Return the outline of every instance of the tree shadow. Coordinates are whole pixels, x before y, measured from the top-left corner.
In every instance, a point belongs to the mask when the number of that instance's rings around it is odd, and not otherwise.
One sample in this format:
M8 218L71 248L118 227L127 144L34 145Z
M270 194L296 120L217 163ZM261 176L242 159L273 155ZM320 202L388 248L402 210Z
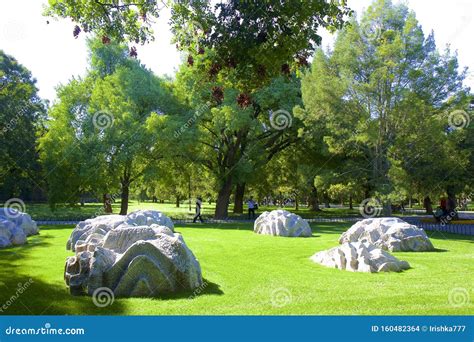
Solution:
M48 253L50 249L55 247L47 240L55 238L52 236L45 235L39 236L31 243L19 246L13 246L0 250L0 315L108 315L114 315L127 314L127 305L134 305L129 298L116 298L103 308L95 305L92 297L87 295L75 296L71 295L63 279L63 266L58 264L58 260L51 261L55 264L52 272L50 265L34 265L45 271L40 274L32 276L28 274L27 265L36 259L30 253L35 249L40 249L40 252ZM194 290L185 291L153 297L147 297L142 299L149 299L151 304L154 299L173 300L187 298L192 299L204 295L224 295L219 285L203 278L203 285ZM39 262L45 262L40 257ZM61 263L66 261L61 259ZM23 261L27 261L26 265Z

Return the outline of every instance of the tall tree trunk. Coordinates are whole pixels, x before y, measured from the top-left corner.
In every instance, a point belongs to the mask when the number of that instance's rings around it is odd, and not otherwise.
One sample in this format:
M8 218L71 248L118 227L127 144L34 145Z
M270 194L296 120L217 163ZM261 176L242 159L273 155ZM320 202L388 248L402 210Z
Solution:
M423 204L427 214L433 214L433 211L432 204L431 200L429 196L426 196L423 201Z
M409 200L408 205L411 210L412 206L412 196L410 193L409 198Z
M120 215L127 215L128 210L129 192L129 188L130 184L128 179L123 181L122 180L121 203Z
M458 218L457 207L457 203L455 191L453 187L449 186L448 186L446 190L447 196L448 194L447 203L447 208L446 208L453 220L457 220Z
M349 197L349 209L352 210L353 210L353 198L351 194Z
M227 175L218 193L215 211L215 216L214 214L215 219L226 219L228 216L228 211L229 201L231 193L232 187L232 175Z
M234 204L233 213L243 214L243 202L245 190L246 183L242 183L238 183L236 186L234 201Z
M176 207L179 208L180 206L180 196L178 195L176 195Z
M318 211L322 210L319 208L318 194L317 189L313 184L310 195L308 203L311 211Z
M189 209L190 213L192 211L191 200L191 175L189 175L188 182L188 199Z
M324 207L326 208L330 208L330 199L327 193L325 191L323 194L324 203Z
M299 209L299 203L298 196L295 196L295 210L298 211Z
M387 199L387 200L383 202L383 212L384 216L388 216L387 217L392 215L392 204L390 199Z

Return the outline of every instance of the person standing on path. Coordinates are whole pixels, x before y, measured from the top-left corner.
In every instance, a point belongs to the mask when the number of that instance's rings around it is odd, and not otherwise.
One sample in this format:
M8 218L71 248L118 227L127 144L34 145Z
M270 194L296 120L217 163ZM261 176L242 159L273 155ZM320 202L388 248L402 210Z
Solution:
M193 223L196 223L196 221L199 217L200 222L203 223L203 219L201 215L202 199L201 197L197 197L196 204L196 213L193 220Z
M251 219L255 219L255 209L257 208L257 204L253 199L253 197L249 197L251 198L247 201L248 209L248 218Z

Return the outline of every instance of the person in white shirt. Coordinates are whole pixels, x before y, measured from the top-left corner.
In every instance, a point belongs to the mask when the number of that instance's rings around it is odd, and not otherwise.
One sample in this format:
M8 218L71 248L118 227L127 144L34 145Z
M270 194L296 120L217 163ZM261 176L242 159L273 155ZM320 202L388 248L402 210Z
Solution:
M257 204L253 199L253 197L249 197L251 198L247 201L248 209L248 215L249 219L254 219L255 217L255 208L256 210L258 206Z

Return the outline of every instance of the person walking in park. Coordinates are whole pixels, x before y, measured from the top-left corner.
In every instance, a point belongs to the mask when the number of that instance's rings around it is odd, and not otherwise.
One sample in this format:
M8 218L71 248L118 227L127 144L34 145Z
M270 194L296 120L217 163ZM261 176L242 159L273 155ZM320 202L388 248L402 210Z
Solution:
M196 202L196 213L193 220L193 223L196 223L196 221L199 217L200 222L203 223L203 219L201 215L202 199L201 197L197 197Z
M251 198L247 201L248 209L248 218L251 219L255 219L255 210L256 210L258 206L256 202L253 199L253 197L249 197Z

